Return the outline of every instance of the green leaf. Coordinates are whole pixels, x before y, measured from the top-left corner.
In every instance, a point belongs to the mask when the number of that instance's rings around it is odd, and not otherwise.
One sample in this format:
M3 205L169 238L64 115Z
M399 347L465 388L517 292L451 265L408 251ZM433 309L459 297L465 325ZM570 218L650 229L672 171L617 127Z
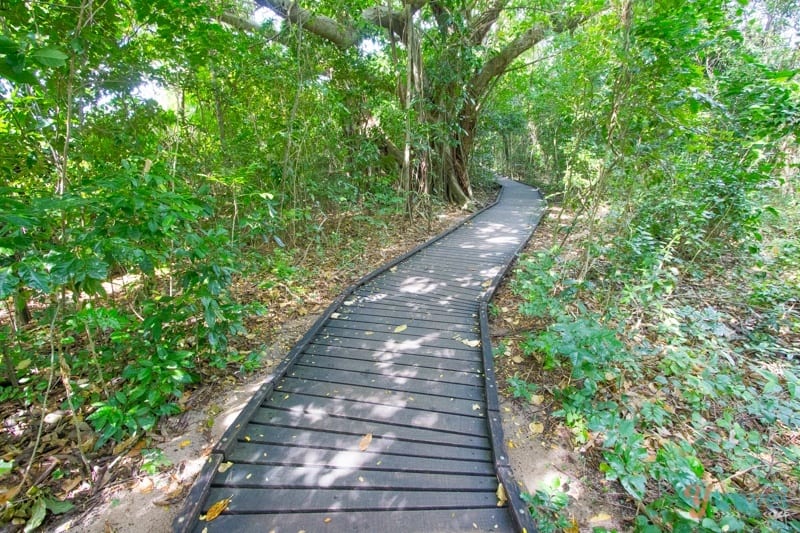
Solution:
M38 82L37 78L31 73L23 68L21 63L8 64L8 59L14 56L10 55L6 57L6 61L0 61L0 77L7 79L13 82L32 85L36 85Z
M46 514L46 505L44 499L40 498L35 501L35 502L32 508L31 516L25 526L24 533L29 533L37 529L44 521Z
M51 290L50 277L47 272L34 270L30 265L24 263L19 265L18 273L21 279L23 279L30 288L43 293L49 293Z
M16 53L18 51L19 47L18 43L7 37L3 35L0 35L0 54L8 55Z
M19 280L13 273L10 267L2 267L0 270L0 300L7 298L13 294L16 290Z
M74 506L71 502L67 501L63 501L52 498L45 498L44 501L46 508L56 515L61 514L68 512L74 508Z
M4 476L12 470L14 462L12 461L7 461L0 459L0 476Z
M57 48L49 47L36 50L31 53L31 57L35 59L39 63L44 66L51 67L60 67L64 65L69 56Z

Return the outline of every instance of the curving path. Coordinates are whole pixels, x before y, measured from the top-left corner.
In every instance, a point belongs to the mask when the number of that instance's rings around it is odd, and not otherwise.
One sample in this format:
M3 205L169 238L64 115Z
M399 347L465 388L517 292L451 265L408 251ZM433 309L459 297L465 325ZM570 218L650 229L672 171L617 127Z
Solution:
M174 523L175 531L216 532L376 532L535 531L512 476L504 448L486 320L486 303L515 256L530 237L544 209L540 193L525 185L501 178L503 190L497 202L451 230L371 274L340 296L289 354L268 383L264 384L221 440L192 489L187 504ZM212 504L230 497L226 511L212 521L199 520ZM498 481L504 485L508 502L498 500Z

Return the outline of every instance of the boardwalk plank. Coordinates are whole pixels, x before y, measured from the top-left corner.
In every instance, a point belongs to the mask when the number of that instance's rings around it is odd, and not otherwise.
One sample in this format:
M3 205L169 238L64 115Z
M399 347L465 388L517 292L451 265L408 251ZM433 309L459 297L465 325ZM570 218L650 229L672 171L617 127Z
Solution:
M440 320L436 321L429 318L423 319L412 313L405 313L405 315L396 312L392 313L399 316L382 316L374 311L370 312L360 312L338 313L327 322L328 326L356 329L371 329L377 331L394 331L399 325L404 325L408 328L418 328L430 331L438 331L469 332L478 333L478 325L475 319L464 320L462 324Z
M377 325L376 330L355 329L330 326L323 327L319 333L324 336L328 335L335 338L366 339L389 343L403 344L412 343L414 347L424 347L460 349L464 346L470 346L463 341L479 341L479 334L472 332L446 332L429 329L413 328L409 334L407 326L405 331L398 333L391 330L387 331L383 325ZM385 331L377 330L379 327Z
M440 490L461 491L491 491L497 488L497 479L494 473L487 475L473 475L469 474L406 472L379 470L366 470L358 468L344 468L321 466L295 466L244 464L235 464L222 473L218 473L212 484L218 487L239 488L309 488L371 490L379 489L389 491L416 489L424 487L426 491Z
M361 439L367 432L360 434L350 433L346 419L342 424L341 432L298 428L285 428L277 426L270 427L256 423L248 424L245 428L244 437L250 439L236 442L235 448L252 444L272 444L288 446L297 450L293 457L302 457L310 451L320 448L348 452L360 452ZM432 458L447 457L453 459L471 461L485 461L491 459L490 444L488 438L484 437L484 447L480 448L406 440L397 438L395 435L403 433L399 430L374 433L368 450L374 453L389 454L408 458L425 457Z
M282 393L300 393L333 399L357 400L361 402L376 404L380 406L405 408L483 418L485 417L485 406L481 407L482 400L460 398L454 395L441 396L416 392L408 392L396 391L379 387L370 387L327 382L310 379L287 377L276 385L275 390L278 396Z
M401 405L387 405L335 398L329 398L296 393L284 393L276 392L263 406L270 407L301 410L307 413L318 413L342 416L358 420L366 420L378 422L391 422L412 427L435 428L440 430L471 435L488 435L486 420L477 417L407 408Z
M423 367L418 365L402 364L395 361L384 362L378 361L369 363L362 360L343 357L335 357L305 353L296 364L318 368L323 368L361 372L368 376L375 375L397 378L411 378L435 382L454 383L479 387L484 387L484 377L476 372L465 372Z
M202 522L195 531L199 533L205 528L206 533L229 533L233 532L250 533L297 533L301 531L345 531L351 533L372 533L383 531L413 533L451 533L455 531L495 532L513 531L513 525L505 508L466 509L461 508L452 510L425 510L375 511L352 513L337 511L330 511L322 513L305 513L274 515L252 514L224 514L212 522Z
M428 380L405 376L384 376L353 371L324 368L317 368L301 365L297 365L290 371L289 376L301 379L310 379L329 382L334 384L351 385L383 389L398 392L405 392L445 396L476 401L481 401L485 398L481 386L468 385Z
M458 371L468 373L478 373L482 371L480 362L476 357L469 360L458 359L451 357L444 357L437 355L420 355L380 350L371 350L323 344L311 344L306 348L305 353L313 355L327 355L342 358L392 364L429 368L429 369Z
M363 339L356 339L326 335L315 338L314 343L320 345L333 346L345 348L353 348L390 354L401 354L420 355L451 359L456 359L478 363L481 363L481 355L477 347L472 347L465 344L461 347L453 348L423 346L419 343L414 341L399 342L393 341L383 341L371 339L367 336Z
M284 489L234 488L212 486L207 502L211 503L226 498L232 498L227 510L231 513L248 513L291 512L299 509L305 512L345 511L358 512L382 509L391 510L416 509L447 509L495 507L497 500L494 490L485 492L423 491L400 490L396 491L317 489Z
M485 449L489 449L489 443L484 436L458 434L442 431L438 428L427 428L411 427L398 424L393 421L383 422L372 420L359 420L343 416L321 415L317 413L307 413L299 411L288 411L269 408L261 408L254 414L252 421L259 424L279 426L292 429L303 429L325 431L349 435L348 440L352 444L352 435L359 440L365 434L369 433L381 438L409 441L431 444L440 444ZM264 432L264 428L260 427L254 437Z
M363 470L414 471L468 474L495 476L494 465L487 454L487 461L470 461L445 458L435 458L364 451L347 451L305 447L297 447L248 442L240 442L225 459L236 463L257 464L276 464L338 467L342 468L357 467Z

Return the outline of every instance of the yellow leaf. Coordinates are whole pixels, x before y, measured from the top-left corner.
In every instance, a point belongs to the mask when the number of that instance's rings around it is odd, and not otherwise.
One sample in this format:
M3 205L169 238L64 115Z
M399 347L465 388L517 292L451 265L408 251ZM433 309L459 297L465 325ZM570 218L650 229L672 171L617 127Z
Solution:
M326 524L330 523L332 520L332 518L328 517L327 517L322 521Z
M251 441L251 437L247 435L246 436L245 434L244 439L246 442L250 442Z
M14 498L20 491L20 487L16 486L5 490L2 492L0 492L0 505L3 505Z
M491 286L493 280L489 279L485 281L480 285L484 288L487 288Z
M365 331L364 335L365 334L367 336L373 335L375 333L372 331Z
M501 507L505 505L508 501L507 494L503 485L498 483L498 487L496 491L496 495L498 500L497 503L497 507Z
M470 347L478 347L480 344L480 340L462 340L461 342L466 345Z
M368 433L362 437L359 443L359 450L361 451L365 451L369 446L371 442L373 437L372 433Z
M531 403L538 406L539 405L544 402L544 396L540 395L532 395L531 398Z
M218 472L222 473L226 472L229 468L233 466L234 462L224 462L226 463L221 463L218 468Z
M516 364L520 364L523 363L524 359L521 356L517 355L512 358L512 362Z
M529 429L532 434L537 435L535 434L540 434L543 432L544 428L543 424L538 422L533 422L529 424Z
M580 528L577 521L573 516L571 519L570 517L570 524L569 526L564 528L563 532L566 533L580 533Z
M399 333L406 330L407 329L407 325L403 324L396 327L394 330L395 333Z
M606 521L612 518L608 513L602 512L596 515L592 516L589 520L590 523L594 523Z
M230 497L221 500L212 505L207 512L205 516L205 521L212 521L217 518L220 514L226 510L231 500Z
M179 448L185 448L191 445L191 440L187 440L180 441Z
M513 441L509 439L507 445L509 449L513 449L517 447L516 446Z

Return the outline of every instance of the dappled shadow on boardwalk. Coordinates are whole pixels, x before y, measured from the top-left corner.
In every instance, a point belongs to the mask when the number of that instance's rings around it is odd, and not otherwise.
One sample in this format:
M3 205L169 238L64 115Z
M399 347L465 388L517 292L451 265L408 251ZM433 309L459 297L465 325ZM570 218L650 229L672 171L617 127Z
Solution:
M500 202L455 230L349 291L323 318L293 352L283 371L236 423L205 473L204 490L196 489L199 502L176 522L176 529L278 531L373 531L382 527L397 531L513 530L514 523L505 507L497 507L497 458L490 430L482 339L478 318L480 301L529 236L540 212L537 193L521 185L510 182ZM211 522L193 522L191 510L203 514L217 501L229 499L225 512Z

